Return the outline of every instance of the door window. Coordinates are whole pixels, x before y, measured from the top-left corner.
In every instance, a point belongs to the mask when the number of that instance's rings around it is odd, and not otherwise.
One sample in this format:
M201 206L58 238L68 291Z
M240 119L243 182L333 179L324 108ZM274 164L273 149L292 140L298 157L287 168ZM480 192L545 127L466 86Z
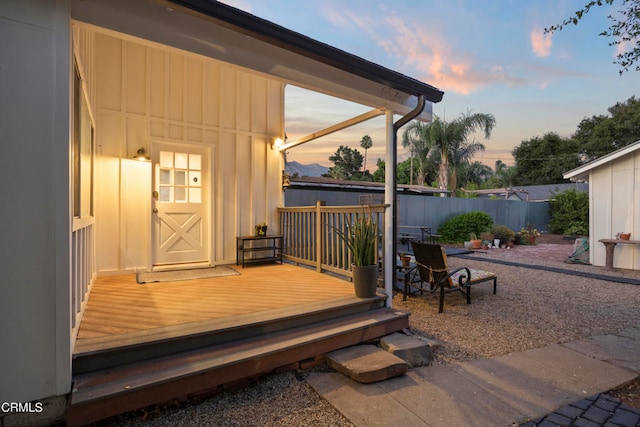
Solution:
M160 151L159 190L159 203L202 203L202 173L201 166L202 162L201 155L164 151Z

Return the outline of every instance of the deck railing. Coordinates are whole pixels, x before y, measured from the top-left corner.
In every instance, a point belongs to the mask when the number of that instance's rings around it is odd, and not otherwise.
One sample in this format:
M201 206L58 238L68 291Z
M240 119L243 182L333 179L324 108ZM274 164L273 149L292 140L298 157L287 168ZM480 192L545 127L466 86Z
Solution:
M376 245L376 263L380 264L384 257L383 253L384 249L384 213L387 205L331 206L325 206L319 201L316 206L294 207L279 208L280 231L283 236L283 255L285 259L302 264L314 266L318 272L326 271L352 277L351 266L352 258L346 244L339 236L337 230L347 232L347 224L352 224L357 216L365 215L378 225L379 233L379 238Z
M90 287L95 277L94 244L94 221L91 217L90 219L75 219L73 224L71 266L72 264L71 276L72 308L72 326L75 336L88 295Z

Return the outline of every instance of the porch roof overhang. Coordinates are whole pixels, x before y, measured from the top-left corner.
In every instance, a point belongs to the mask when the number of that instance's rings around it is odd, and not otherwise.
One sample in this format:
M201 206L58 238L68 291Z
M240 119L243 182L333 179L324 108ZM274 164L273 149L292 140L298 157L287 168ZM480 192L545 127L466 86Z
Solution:
M201 0L101 0L91 1L73 0L72 11L73 19L105 29L231 63L294 85L375 108L382 108L404 116L415 107L421 94L429 102L418 119L431 120L431 103L441 101L443 92L432 86L344 51L217 1Z

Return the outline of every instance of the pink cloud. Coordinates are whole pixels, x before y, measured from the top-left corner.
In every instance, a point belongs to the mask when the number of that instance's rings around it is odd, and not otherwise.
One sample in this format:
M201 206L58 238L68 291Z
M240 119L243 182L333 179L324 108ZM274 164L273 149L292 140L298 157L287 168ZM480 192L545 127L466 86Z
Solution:
M538 57L546 57L551 54L552 40L552 34L544 34L544 31L540 28L534 27L530 34L530 38L531 46L533 53Z

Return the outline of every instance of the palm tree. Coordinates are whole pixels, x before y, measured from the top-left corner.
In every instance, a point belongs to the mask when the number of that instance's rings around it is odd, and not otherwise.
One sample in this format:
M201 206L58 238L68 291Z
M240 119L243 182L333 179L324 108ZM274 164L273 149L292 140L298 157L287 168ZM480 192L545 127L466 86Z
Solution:
M488 166L478 161L473 161L475 162L462 164L459 167L459 172L458 177L463 180L462 184L467 187L471 184L475 185L478 187L489 180L489 178L493 176L493 170Z
M373 142L370 136L368 135L364 135L360 143L361 146L365 151L364 157L363 174L367 171L366 170L367 150L372 147Z
M436 151L440 158L440 164L438 174L439 187L444 190L449 188L450 162L454 166L468 160L478 151L484 150L484 145L475 141L466 141L469 136L478 131L483 131L485 138L489 138L495 124L495 119L492 114L474 113L467 112L450 122L446 122L435 116L432 122L424 124L411 123L404 132L407 143L413 143L420 157L425 152ZM455 178L452 183L455 185Z
M427 161L431 146L428 145L429 141L425 136L426 131L430 124L417 121L411 121L405 128L403 132L402 145L410 148L412 162L415 154L418 165L418 173L416 179L416 185L424 185ZM413 177L411 175L411 183ZM413 165L411 169L413 172Z
M467 141L453 141L452 145L449 148L449 157L451 165L451 171L449 179L449 185L453 195L455 195L455 190L457 187L457 183L458 171L462 165L469 165L471 159L476 152L485 150L485 146L481 143L474 141L469 142Z

